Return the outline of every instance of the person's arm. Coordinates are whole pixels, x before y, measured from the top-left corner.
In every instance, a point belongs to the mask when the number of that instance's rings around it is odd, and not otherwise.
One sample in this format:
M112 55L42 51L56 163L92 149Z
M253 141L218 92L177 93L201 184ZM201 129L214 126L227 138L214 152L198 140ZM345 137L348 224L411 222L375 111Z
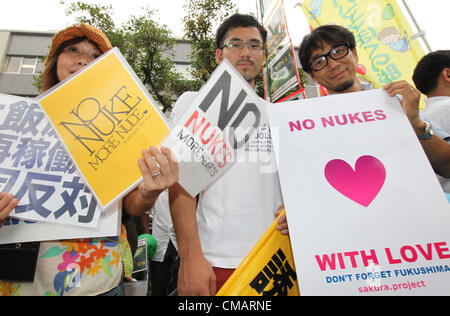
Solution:
M445 178L450 178L450 144L443 140L439 136L433 135L430 139L424 140L419 140L436 174L437 174ZM425 127L425 123L421 122L423 123L417 125L418 127L417 129L413 126L417 134L423 134Z
M178 294L181 296L204 296L215 295L216 290L215 281L215 275L210 264L206 259L203 254L199 237L196 219L196 199L192 197L177 183L169 189L169 200L172 219L176 235L178 247L178 252L180 260L180 265L178 279Z
M425 152L426 153L435 172L441 176L445 178L450 178L450 144L444 141L435 135L428 140L422 140L421 142ZM431 140L432 142L426 144L426 142Z
M178 164L175 160L170 149L162 147L160 151L154 147L150 147L150 151L144 150L142 154L144 156L138 160L138 164L143 177L143 181L139 186L124 197L123 202L125 211L130 215L140 217L147 211L151 209L154 205L161 192L173 185L178 181Z
M423 134L425 131L425 122L419 117L419 105L421 94L418 90L414 88L407 81L395 81L383 87L390 96L402 95L401 103L403 110L417 135ZM449 144L434 134L432 137L426 140L419 140L435 172L444 177L450 177L450 144Z
M144 234L150 234L150 222L149 215L145 214L140 217L140 221L143 233Z
M3 226L9 215L19 203L19 200L16 198L11 194L7 194L3 192L0 192L0 228Z

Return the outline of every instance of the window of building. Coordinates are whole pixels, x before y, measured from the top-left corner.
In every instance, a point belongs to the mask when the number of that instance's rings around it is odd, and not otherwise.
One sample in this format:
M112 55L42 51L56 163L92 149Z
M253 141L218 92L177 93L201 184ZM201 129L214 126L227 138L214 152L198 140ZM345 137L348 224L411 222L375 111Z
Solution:
M36 57L29 57L13 56L9 56L7 60L6 66L4 71L5 73L24 74L35 74L38 58Z
M176 64L175 62L175 70L179 73L183 75L185 79L193 79L190 73L189 72L191 66L188 64Z
M10 73L18 73L21 63L22 58L20 57L14 57L10 56L7 61L5 71L3 72Z

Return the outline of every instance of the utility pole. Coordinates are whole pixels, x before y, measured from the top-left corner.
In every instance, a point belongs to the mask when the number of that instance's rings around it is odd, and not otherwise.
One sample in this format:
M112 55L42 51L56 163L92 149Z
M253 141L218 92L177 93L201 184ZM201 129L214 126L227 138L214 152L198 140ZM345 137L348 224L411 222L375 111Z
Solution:
M426 32L422 30L421 29L418 24L409 7L406 2L406 0L402 0L402 2L405 8L412 20L414 24L418 31L418 32L415 36L414 34L414 38L421 37L424 42L424 43L428 50L428 52L431 52L432 50L426 38Z

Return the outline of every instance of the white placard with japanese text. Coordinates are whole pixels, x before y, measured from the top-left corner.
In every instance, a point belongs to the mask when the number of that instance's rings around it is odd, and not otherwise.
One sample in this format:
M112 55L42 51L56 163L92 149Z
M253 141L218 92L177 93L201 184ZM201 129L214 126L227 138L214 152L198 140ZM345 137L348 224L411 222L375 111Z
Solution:
M121 228L122 201L114 203L105 210L100 217L98 227L94 228L79 227L66 225L61 225L53 223L37 223L22 221L15 219L9 218L0 230L0 245L4 244L21 243L44 241L67 240L79 239L96 238L113 237L120 236Z
M96 200L82 180L71 159L39 104L30 99L0 94L0 191L13 194L20 202L10 216L17 219L31 221L55 223L69 225L96 228L102 211Z

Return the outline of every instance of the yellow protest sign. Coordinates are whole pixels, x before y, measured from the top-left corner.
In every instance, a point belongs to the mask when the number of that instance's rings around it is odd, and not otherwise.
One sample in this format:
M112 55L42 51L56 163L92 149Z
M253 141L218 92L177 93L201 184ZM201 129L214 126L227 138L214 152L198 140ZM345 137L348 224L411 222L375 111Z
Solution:
M300 295L289 236L282 235L277 229L278 223L278 218L274 222L250 253L218 292L216 296L298 296ZM280 216L285 214L284 210Z
M313 28L332 23L348 28L355 35L359 60L358 72L377 89L393 81L404 80L412 83L412 76L414 68L419 60L424 56L424 51L417 39L414 39L414 33L396 1L390 0L352 1L344 0L305 0L301 6Z
M114 48L76 76L50 90L37 99L44 109L82 175L102 206L105 207L125 194L138 184L142 177L137 161L142 154L142 150L148 148L152 145L157 146L166 138L170 131L167 124L157 108L157 104L153 100L118 50Z

